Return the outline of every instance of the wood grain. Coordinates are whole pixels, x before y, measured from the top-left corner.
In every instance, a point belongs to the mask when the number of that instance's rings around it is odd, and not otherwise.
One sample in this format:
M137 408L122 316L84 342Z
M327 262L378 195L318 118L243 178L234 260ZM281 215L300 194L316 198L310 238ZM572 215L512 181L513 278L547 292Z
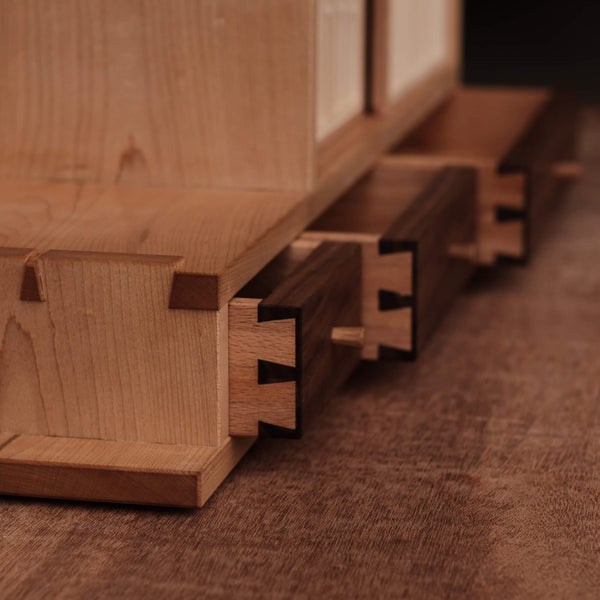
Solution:
M167 309L174 271L181 261L176 257L50 251L34 257L46 294L43 302L22 302L21 297L23 275L30 251L10 249L0 252L0 270L4 281L0 294L0 430L20 433L136 441L218 446L227 434L227 390L221 374L227 363L220 344L227 325L227 311L184 311Z
M600 236L600 109L587 110L583 130L584 174L550 216L547 235L527 269L499 268L480 272L456 303L417 363L363 363L299 442L261 438L205 507L199 511L176 511L4 498L0 501L2 590L9 598L127 598L202 597L289 598L300 595L311 598L438 598L488 600L515 598L595 598L598 588L600 429L599 395L600 369Z
M440 171L436 175L401 216L386 230L379 243L380 253L392 253L412 246L415 255L414 262L413 320L416 330L413 334L412 352L416 357L434 330L443 314L447 312L453 300L464 286L474 271L474 264L470 261L454 257L450 251L453 245L472 246L476 240L476 203L477 197L476 170L467 168L447 168Z
M366 95L365 86L366 62L366 0L317 0L316 51L316 140L320 141L356 116L364 112Z
M311 192L224 191L176 187L162 188L145 186L10 180L0 181L0 246L32 249L41 253L53 249L81 251L180 256L185 259L180 272L186 276L177 282L173 306L208 310L222 307L255 275L338 197L370 169L381 155L450 93L453 84L451 75L443 70L434 74L384 117L365 116L351 128L343 128L320 146L318 160L319 180Z
M96 501L186 507L202 506L251 445L254 439L228 439L219 447L206 447L122 442L41 436L21 435L0 448L0 494Z
M177 256L185 258L177 271L189 275L173 289L182 293L174 297L174 306L185 308L212 309L220 308L259 270L299 232L307 220L306 209L301 195L280 193L224 192L175 188L167 189L59 183L16 182L2 181L0 185L0 247L33 247L40 253L55 249L75 251Z
M428 153L434 156L442 156L448 159L466 159L478 164L489 161L495 165L504 156L550 98L551 94L548 90L481 87L460 87L446 105L442 107L400 144L397 150L407 154L417 154Z
M285 0L176 0L166 3L159 0L110 0L103 2L47 2L43 0L1 1L0 35L0 129L0 178L78 181L157 186L307 190L313 181L315 44L314 1Z
M258 435L260 422L294 430L296 424L296 318L290 318L264 322L259 319L259 299L245 298L234 298L229 306L229 434L237 436ZM261 382L259 375L259 360L280 367L287 367L286 371L292 371L291 380Z
M426 169L405 169L378 165L310 226L303 234L303 239L360 243L362 247L362 321L365 327L365 342L362 352L362 359L375 360L380 357L379 346L392 347L410 354L413 343L413 308L409 303L392 310L381 311L379 294L382 289L403 298L411 297L413 293L413 258L410 250L382 255L378 245L383 234L419 194L422 189L431 179L434 171Z
M580 112L579 102L573 97L564 95L555 95L539 112L502 159L499 169L502 173L522 173L527 179L525 212L523 216L526 228L526 246L525 259L529 256L533 241L540 236L540 225L543 220L543 213L562 185L577 176L577 170L573 168L573 160L575 155ZM565 173L555 170L566 160L571 160L571 168Z
M475 242L475 172L467 169L441 170L405 166L384 159L376 168L311 225L302 237L313 240L322 239L360 242L362 246L363 281L362 290L363 322L366 328L362 357L368 359L396 356L414 358L429 336L442 315L465 282L473 268L468 262L450 257L450 247L456 243L468 244Z
M540 219L529 210L531 204L544 205L544 199L552 195L552 188L557 181L550 163L571 157L559 148L573 147L578 113L573 104L560 101L558 108L548 91L493 88L463 88L458 91L449 103L434 114L393 152L408 165L422 164L472 166L479 170L478 260L481 264L492 265L498 257L523 261L529 256L531 223ZM524 153L528 156L528 165L536 164L536 176L530 176L531 169L523 167ZM519 168L509 168L520 162ZM539 153L539 159L531 158Z
M274 421L264 420L262 430L271 435L300 437L307 423L324 405L331 394L348 376L360 359L360 348L334 343L330 336L335 327L361 327L361 249L358 244L325 242L308 253L312 244L301 243L274 260L258 277L241 291L239 296L258 296L256 300L241 297L233 302L259 308L254 317L257 322L248 324L255 330L267 332L285 328L291 320L295 325L295 336L283 331L279 340L262 338L257 342L235 343L236 352L246 352L250 361L248 369L255 381L242 381L240 388L240 403L251 401L254 389L268 390L274 386L287 386L290 382L276 383L284 374L293 379L292 388L295 392L295 410L293 424L282 426ZM258 360L271 362L268 380L260 384ZM287 340L294 340L294 361L282 351L282 344ZM279 405L289 406L288 387L283 387L283 393L275 399ZM238 384L232 371L231 390L238 390ZM238 336L238 330L230 321L230 336ZM278 365L295 366L293 371L278 369ZM230 429L231 433L246 433L246 429ZM237 364L230 351L230 364ZM251 432L259 425L255 418ZM231 414L238 414L232 403ZM283 347L287 353L290 345L286 343ZM271 392L263 391L267 400Z

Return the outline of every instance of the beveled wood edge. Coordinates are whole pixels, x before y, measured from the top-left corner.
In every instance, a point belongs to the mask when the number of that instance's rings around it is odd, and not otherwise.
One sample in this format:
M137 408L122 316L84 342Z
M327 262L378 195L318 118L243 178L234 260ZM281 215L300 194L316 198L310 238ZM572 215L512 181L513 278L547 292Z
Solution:
M245 284L294 239L322 212L372 167L383 153L391 148L406 133L448 97L456 85L455 75L450 68L442 68L434 73L415 90L383 115L364 115L320 145L316 161L319 172L315 186L311 191L297 190L298 199L284 215L223 268L214 272L190 272L185 270L185 257L176 257L183 261L182 268L178 268L174 281L170 306L174 309L217 310L226 305ZM104 252L105 259L126 258L134 261L147 260L149 255L139 254L124 255L119 253ZM31 294L26 290L25 298L34 298L37 294ZM96 254L77 251L76 254Z
M204 505L231 471L256 441L256 437L229 437L219 447L209 447L215 453L195 469L189 467L162 469L149 466L146 470L137 466L117 468L92 462L70 463L64 460L53 462L37 460L0 457L0 495L81 501L173 507L178 508L198 508ZM106 484L106 490L91 497L81 491L86 489L86 482L101 476ZM126 500L113 490L123 483L124 478L133 490L140 490L138 495ZM176 501L165 501L163 497L150 491L149 480L160 489L164 485L177 497ZM0 452L18 439L22 435L0 432ZM68 480L74 477L77 481L72 484L70 493L60 493L60 487L69 486ZM151 445L168 453L170 445L157 443ZM19 484L11 485L7 472L19 478ZM44 488L36 492L36 483L43 479ZM120 443L135 448L139 446L137 442ZM112 440L95 440L93 442L111 444ZM37 436L58 439L51 436Z

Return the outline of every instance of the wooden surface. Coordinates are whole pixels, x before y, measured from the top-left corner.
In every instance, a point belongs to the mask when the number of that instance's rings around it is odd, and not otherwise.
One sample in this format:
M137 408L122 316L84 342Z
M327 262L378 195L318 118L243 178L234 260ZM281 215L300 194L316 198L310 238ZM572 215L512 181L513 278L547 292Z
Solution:
M88 184L20 182L0 182L0 247L35 248L38 253L54 250L119 253L179 257L186 259L178 265L178 272L199 274L197 293L190 296L197 299L196 308L215 308L223 305L265 264L297 234L308 219L301 194L226 192L197 190L145 188Z
M316 0L316 128L315 135L318 142L365 110L366 92L365 88L367 43L366 4L365 0Z
M82 7L75 2L50 3L39 0L1 0L0 63L0 179L87 182L143 186L173 186L190 188L311 191L322 173L320 142L364 110L366 103L366 0L194 0L175 0L167 5L157 0L111 0ZM433 61L401 94L394 96L394 108L401 105L404 132L436 105L456 83L456 52L449 52L450 61ZM446 18L417 7L425 3L413 2L417 8L413 16L424 22L437 21L442 29ZM420 44L441 48L432 29L427 36L416 36ZM457 18L448 20L451 38L458 38ZM456 4L458 0L430 0L438 4ZM410 100L416 93L420 102Z
M491 162L495 165L505 156L539 110L550 97L550 92L543 90L519 90L514 88L466 87L459 90L445 107L441 109L405 140L401 143L399 150L406 154L427 152L436 156L440 155L449 159L462 160L478 163Z
M362 244L362 303L363 323L366 328L363 358L397 357L414 358L443 313L472 271L469 261L456 259L449 249L456 244L469 246L474 244L476 227L476 175L473 169L454 169L408 168L392 160L383 159L373 171L363 178L304 232L302 239L311 240L323 239L356 242Z
M3 280L0 296L0 430L18 433L181 444L218 445L227 435L227 391L219 374L227 367L219 347L227 322L227 309L212 312L168 310L168 301L173 275L179 260L170 257L51 251L33 259L40 272L44 301L21 301L24 266L31 251L0 250L0 264Z
M1 498L0 575L4 595L14 598L143 596L149 598L245 597L250 598L304 596L318 597L507 598L595 598L598 588L600 461L600 270L600 111L586 115L586 174L551 216L544 236L528 268L502 267L479 276L458 301L418 362L363 365L301 441L261 439L202 510L191 512Z
M296 319L290 318L263 322L259 320L259 308L260 298L241 298L233 299L229 306L229 435L258 435L260 422L290 429L296 428ZM264 361L292 374L267 383L260 382L259 361Z
M500 173L522 173L526 178L526 205L521 217L525 222L525 258L529 255L532 246L540 233L541 216L546 208L546 205L559 190L581 175L581 167L575 159L575 150L579 126L581 108L577 99L566 95L556 95L545 105L527 129L525 129L504 157L499 167ZM515 217L520 217L516 212Z
M530 232L536 214L531 208L533 204L541 205L550 197L559 180L554 173L552 163L563 158L563 146L572 140L578 119L578 111L575 103L559 104L560 111L554 110L556 103L547 91L541 90L466 87L458 89L449 103L438 110L399 145L388 160L400 160L406 165L462 165L477 168L479 173L477 257L480 264L491 265L500 257L516 260L526 261L530 251ZM527 165L523 161L524 150L528 156Z
M285 398L274 397L269 390L272 386L287 386L290 379L295 383L295 418L290 426L263 417L263 430L271 435L301 436L307 423L323 408L334 391L349 375L360 361L360 348L333 342L332 333L335 327L361 327L361 248L359 244L328 242L317 244L300 241L279 257L241 291L240 296L258 296L261 300L254 318L258 321L252 328L265 331L282 330L290 319L295 323L295 338L288 333L273 343L271 357L267 345L258 343L254 350L251 343L244 344L253 350L250 357L252 369L245 369L255 381L233 381L234 390L239 390L231 407L236 421L230 418L230 434L251 435L258 433L257 417L262 403L260 391L266 388L264 401L267 408L274 406L280 409L274 413L282 416L282 408L287 406L288 388L284 388ZM236 341L234 369L245 346L238 338L249 325L233 328L231 334ZM261 386L260 368L257 359L270 362L265 367L266 376ZM289 344L281 344L290 339L295 342L295 356L293 362L289 354ZM240 427L240 416L251 418L242 422L251 425L250 429Z
M118 442L101 440L22 435L12 435L0 445L0 493L14 495L151 505L165 505L191 508L203 505L218 486L254 442L254 438L228 438L218 447Z
M414 329L411 351L414 357L418 356L442 317L474 271L473 261L463 258L458 258L450 251L454 247L473 247L476 241L477 179L475 170L467 168L445 168L436 174L432 181L426 186L406 210L384 233L379 243L381 254L393 254L401 249L411 248L414 255L414 287L412 300ZM385 355L386 350L393 355L393 348L387 348L379 353Z
M338 138L334 135L319 151L319 181L312 192L248 192L70 183L14 180L0 182L0 246L35 249L39 253L55 249L66 250L164 255L185 258L180 271L188 274L174 299L174 306L190 307L181 300L194 301L193 308L213 309L224 305L267 263L338 197L375 164L381 153L393 146L402 134L417 123L450 93L454 81L449 72L442 71L435 74L384 118L367 116Z
M314 149L315 14L313 1L279 0L170 0L111 0L92 3L1 0L0 33L0 178L83 181L143 185L263 189L307 189L313 181L312 153Z

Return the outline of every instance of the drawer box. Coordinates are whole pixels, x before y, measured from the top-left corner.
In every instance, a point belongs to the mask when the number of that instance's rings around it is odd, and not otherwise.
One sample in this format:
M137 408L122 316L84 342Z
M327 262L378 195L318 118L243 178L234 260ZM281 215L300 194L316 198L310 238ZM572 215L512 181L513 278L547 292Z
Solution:
M313 240L332 240L361 243L362 249L362 320L365 327L365 342L362 358L400 357L415 358L450 302L472 272L473 265L464 258L465 252L475 241L476 181L475 171L467 168L451 168L442 170L405 168L391 160L384 160L309 228L303 238Z
M361 245L354 243L333 243L296 242L278 256L245 287L229 304L229 434L236 436L256 435L260 430L271 435L299 437L306 421L354 368L360 359L362 339L361 314Z
M454 165L471 166L479 172L477 262L490 265L499 257L523 261L529 256L532 238L546 204L561 182L577 174L579 166L573 161L578 117L578 105L571 99L553 96L548 91L482 88L465 88L455 93L450 101L435 113L396 148L393 154L396 160L413 167Z

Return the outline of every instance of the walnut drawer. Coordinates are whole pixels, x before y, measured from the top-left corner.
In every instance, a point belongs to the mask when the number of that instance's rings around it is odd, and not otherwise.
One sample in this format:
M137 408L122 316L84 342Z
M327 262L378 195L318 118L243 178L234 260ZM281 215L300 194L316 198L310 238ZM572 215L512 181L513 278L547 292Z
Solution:
M260 431L277 436L299 437L307 420L350 373L360 360L361 312L361 245L354 243L316 243L296 242L286 249L247 285L229 305L229 433L237 436L254 435Z
M469 168L423 169L401 166L383 162L315 222L304 235L305 239L359 242L363 247L362 305L365 340L362 358L371 359L394 357L415 358L453 298L472 272L474 266L468 258L468 250L475 240L476 172Z

